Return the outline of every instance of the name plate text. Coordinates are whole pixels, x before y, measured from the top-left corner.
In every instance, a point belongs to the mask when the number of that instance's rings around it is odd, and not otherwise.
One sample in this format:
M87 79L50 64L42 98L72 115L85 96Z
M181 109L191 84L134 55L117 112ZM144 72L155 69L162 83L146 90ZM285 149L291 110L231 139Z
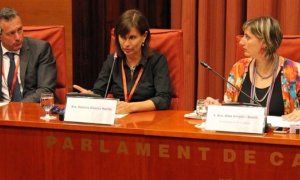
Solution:
M231 106L213 105L209 105L208 110L206 124L205 126L207 130L220 131L230 132L245 133L251 133L260 134L264 133L265 126L266 122L265 109L264 107L239 106Z
M66 105L64 121L69 122L91 123L101 124L112 125L114 124L117 102L119 100L113 99L96 98L88 97L80 97L72 96L68 97L67 95L67 101Z

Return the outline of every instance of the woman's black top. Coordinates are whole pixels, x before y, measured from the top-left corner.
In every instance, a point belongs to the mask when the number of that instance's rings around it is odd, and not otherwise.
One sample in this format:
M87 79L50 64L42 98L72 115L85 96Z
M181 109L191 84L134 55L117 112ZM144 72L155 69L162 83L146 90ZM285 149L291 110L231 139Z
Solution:
M275 82L271 99L270 104L269 111L269 115L278 116L280 116L284 114L284 109L282 93L281 84L281 69L280 72L277 76L275 80ZM249 69L244 80L242 87L242 91L243 91L250 96L251 96L251 89L252 83L250 80ZM265 87L267 88L259 89L261 88L256 88L256 94L258 99L262 99L268 91L269 87ZM238 98L238 102L246 103L250 103L250 99L247 97L242 93L240 93ZM265 107L268 97L266 97L260 104Z

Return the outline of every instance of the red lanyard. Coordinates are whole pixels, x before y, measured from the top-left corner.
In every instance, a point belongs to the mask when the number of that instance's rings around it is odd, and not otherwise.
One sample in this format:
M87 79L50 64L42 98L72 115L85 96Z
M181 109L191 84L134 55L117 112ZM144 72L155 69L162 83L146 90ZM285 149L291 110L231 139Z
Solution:
M130 102L134 92L140 79L144 69L142 66L141 69L139 71L137 79L136 79L134 84L130 92L129 96L128 97L127 84L126 77L125 73L123 59L122 62L122 77L123 87L125 102Z
M18 78L18 71L20 63L20 60L19 56L18 56L15 68L14 73L12 84L11 89L9 89L9 94L10 98L11 98L15 88L16 82ZM5 78L4 71L4 66L2 66L2 75L6 81L7 85L8 88L8 85L7 78Z

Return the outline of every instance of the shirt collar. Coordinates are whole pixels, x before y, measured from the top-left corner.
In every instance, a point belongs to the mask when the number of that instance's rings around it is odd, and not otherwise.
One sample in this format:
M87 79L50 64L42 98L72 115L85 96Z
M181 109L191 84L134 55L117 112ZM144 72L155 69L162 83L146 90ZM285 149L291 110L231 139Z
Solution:
M142 56L141 60L139 64L140 64L145 67L147 60Z
M10 51L5 48L1 42L2 53L2 57L5 53L10 52L14 53L18 55L19 55L20 51L21 50L15 51Z
M142 65L144 68L146 66L147 60L147 59L142 56L140 62L134 67L140 66L138 65ZM123 59L124 63L125 64L128 66L127 62L126 64L126 60L125 58Z

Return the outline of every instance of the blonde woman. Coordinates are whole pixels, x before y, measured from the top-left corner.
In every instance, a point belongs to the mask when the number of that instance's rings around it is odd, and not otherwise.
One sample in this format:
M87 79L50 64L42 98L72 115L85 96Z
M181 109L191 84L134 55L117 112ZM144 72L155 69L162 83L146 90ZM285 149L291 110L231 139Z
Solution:
M248 94L252 98L259 102L262 106L266 107L268 115L283 116L284 119L291 120L300 120L299 102L300 98L300 64L276 54L276 51L280 46L282 39L282 33L278 21L271 17L264 16L252 19L245 22L243 26L244 35L240 41L240 43L244 50L244 54L247 58L239 60L232 68L229 75L228 80L237 87ZM224 97L224 102L238 102L251 103L250 99L235 88L228 84ZM220 102L209 97L207 100L210 104L215 104Z

